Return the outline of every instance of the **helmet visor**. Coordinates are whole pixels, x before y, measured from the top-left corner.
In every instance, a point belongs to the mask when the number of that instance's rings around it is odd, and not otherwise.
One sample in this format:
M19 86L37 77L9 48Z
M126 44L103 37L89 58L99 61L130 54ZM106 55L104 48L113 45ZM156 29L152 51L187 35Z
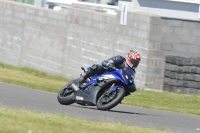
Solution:
M139 62L138 60L132 59L130 60L133 65L133 67L137 68L136 67L138 66Z

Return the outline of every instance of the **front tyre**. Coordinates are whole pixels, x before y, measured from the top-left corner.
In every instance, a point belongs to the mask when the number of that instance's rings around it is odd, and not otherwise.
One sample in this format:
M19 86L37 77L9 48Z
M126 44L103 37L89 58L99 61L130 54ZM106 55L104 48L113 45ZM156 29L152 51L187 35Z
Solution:
M77 80L78 79L74 80L71 82L65 85L59 92L57 96L57 99L60 104L65 105L69 105L74 103L75 101L72 99L74 94L74 90L69 86L73 83L73 84L77 84Z
M125 89L122 87L120 87L115 90L117 91L110 91L110 89L109 89L104 93L103 93L97 101L97 108L100 110L108 110L114 107L120 103L123 99L125 95Z

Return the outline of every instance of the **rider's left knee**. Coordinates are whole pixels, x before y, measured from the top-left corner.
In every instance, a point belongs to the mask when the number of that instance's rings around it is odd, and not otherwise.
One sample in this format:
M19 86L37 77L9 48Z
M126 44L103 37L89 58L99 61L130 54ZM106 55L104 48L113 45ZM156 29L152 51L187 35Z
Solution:
M137 89L134 87L136 86L130 85L128 88L130 92L135 92Z

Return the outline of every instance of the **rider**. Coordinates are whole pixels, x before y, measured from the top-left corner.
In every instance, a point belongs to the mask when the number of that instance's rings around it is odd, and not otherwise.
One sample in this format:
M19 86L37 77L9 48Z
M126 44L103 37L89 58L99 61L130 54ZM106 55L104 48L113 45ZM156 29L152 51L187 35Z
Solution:
M113 67L113 65L116 69L120 69L125 67L129 67L133 69L134 71L134 75L135 73L135 69L138 65L141 59L141 57L139 53L135 51L132 50L131 49L125 58L123 56L119 55L112 57L107 60L104 60L102 63L102 65L96 64L95 64L88 68L88 71L85 72L83 76L80 77L78 81L79 86L80 88L81 84L83 84L86 79L90 77L95 75L95 74L99 75L103 73L108 69L106 68ZM136 91L136 87L134 83L133 81L133 83L130 87L132 88L132 92Z

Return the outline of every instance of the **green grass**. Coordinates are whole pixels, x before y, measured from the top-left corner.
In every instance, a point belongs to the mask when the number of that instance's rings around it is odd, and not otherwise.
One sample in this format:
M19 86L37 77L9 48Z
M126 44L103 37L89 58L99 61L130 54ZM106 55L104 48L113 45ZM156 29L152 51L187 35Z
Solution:
M200 115L200 97L196 95L190 95L173 93L167 92L147 91L137 90L136 92L124 98L125 99L121 102L124 104L133 105L135 106L148 108L155 109L164 110L182 113L192 114L196 115ZM19 85L31 88L48 91L57 93L66 83L70 81L70 80L61 77L48 75L48 74L40 72L39 71L27 68L19 68L8 65L6 65L2 63L0 63L0 81Z
M74 118L61 115L55 115L51 114L34 112L23 110L18 110L0 107L0 133L170 133L169 131L153 130L155 129L146 128L142 128L134 126L128 126L118 123L114 123L108 122L110 123L96 122Z
M131 105L148 108L162 110L177 112L191 114L200 115L200 97L196 95L192 95L180 94L168 92L164 92L148 91L138 90L137 92L125 98L122 103L126 104Z
M57 93L60 89L63 86L68 82L71 80L67 79L57 76L53 76L33 69L27 68L20 68L0 63L0 81L8 83L10 83L27 87L33 88L35 89L48 91Z

